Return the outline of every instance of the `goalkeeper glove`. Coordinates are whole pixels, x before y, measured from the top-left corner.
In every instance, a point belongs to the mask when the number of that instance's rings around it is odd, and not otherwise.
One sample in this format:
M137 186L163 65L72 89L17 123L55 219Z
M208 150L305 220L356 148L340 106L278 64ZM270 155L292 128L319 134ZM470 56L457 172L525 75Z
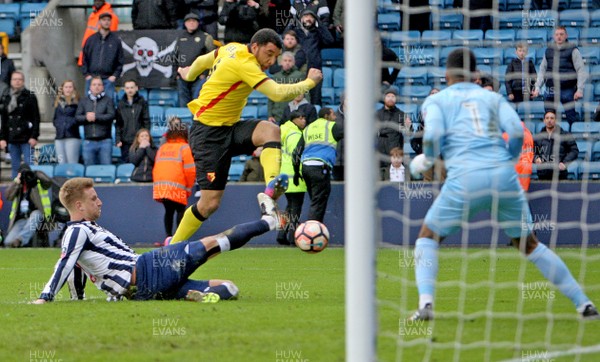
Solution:
M425 155L426 154L419 154L411 161L410 166L410 170L411 174L413 177L417 177L423 172L429 169L433 166L433 162L427 159Z

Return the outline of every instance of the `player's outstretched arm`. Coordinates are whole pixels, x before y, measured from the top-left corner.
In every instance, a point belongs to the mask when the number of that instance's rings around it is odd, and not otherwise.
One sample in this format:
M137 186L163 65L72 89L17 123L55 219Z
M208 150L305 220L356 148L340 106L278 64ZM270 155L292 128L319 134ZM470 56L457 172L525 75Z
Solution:
M190 82L195 80L199 76L206 70L210 69L212 66L216 57L217 50L208 53L198 57L196 59L191 66L178 68L178 73L182 79Z
M305 93L316 86L322 79L322 72L317 69L311 68L308 72L307 78L303 81L292 84L279 84L271 79L265 79L256 89L267 96L271 100L275 102L283 102L290 101L300 94Z

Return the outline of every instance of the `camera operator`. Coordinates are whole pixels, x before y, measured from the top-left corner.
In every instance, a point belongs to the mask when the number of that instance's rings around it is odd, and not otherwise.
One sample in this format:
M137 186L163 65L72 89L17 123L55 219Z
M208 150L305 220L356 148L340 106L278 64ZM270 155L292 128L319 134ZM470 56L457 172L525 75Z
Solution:
M32 171L29 165L23 163L19 168L17 176L14 180L8 187L6 193L6 199L12 203L11 211L9 217L8 234L4 241L6 247L21 247L29 245L36 231L38 231L45 219L50 217L51 213L51 204L47 190L52 186L52 180L44 173L40 171Z
M253 34L259 29L257 21L260 7L260 5L257 1L249 0L225 0L222 10L219 16L219 23L225 26L224 41L225 43L234 42L243 43L241 44L249 43Z

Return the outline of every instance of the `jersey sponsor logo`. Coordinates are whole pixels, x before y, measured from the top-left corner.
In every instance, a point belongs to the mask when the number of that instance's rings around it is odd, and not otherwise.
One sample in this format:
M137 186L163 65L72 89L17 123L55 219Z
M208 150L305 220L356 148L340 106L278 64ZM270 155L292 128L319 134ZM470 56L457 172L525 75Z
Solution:
M215 180L216 176L215 172L208 172L207 175L207 179L211 182L213 182Z

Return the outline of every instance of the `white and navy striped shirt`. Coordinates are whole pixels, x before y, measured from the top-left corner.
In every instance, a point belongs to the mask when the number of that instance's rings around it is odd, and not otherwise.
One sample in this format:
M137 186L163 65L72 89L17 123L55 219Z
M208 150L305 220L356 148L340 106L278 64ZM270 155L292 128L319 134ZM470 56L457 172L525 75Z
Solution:
M63 238L61 256L56 265L54 273L45 287L40 297L41 299L52 300L62 287L77 263L94 284L108 295L109 299L120 299L127 291L130 285L132 273L139 255L134 252L128 245L119 238L94 222L88 221L79 221L75 222L69 222Z

